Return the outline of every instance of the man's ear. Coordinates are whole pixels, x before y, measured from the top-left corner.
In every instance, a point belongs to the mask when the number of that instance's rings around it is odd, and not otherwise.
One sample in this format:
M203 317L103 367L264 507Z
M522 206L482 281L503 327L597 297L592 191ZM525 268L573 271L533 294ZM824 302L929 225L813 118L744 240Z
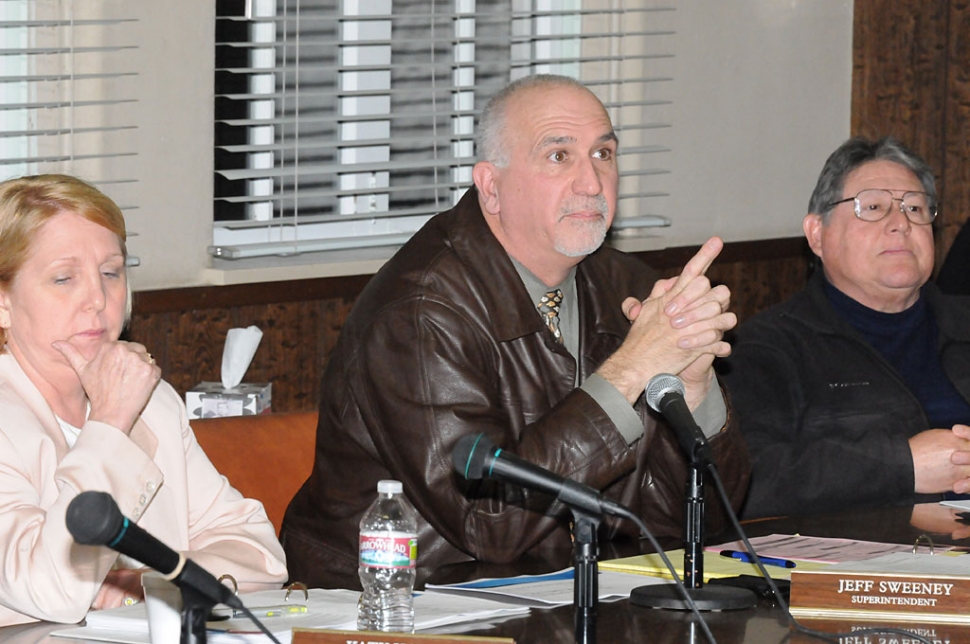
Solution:
M810 247L814 254L823 260L822 255L821 241L822 229L824 225L822 216L814 213L810 213L803 218L803 231Z
M473 168L472 177L478 191L480 202L486 214L498 214L500 211L500 204L497 181L498 168L493 163L486 161L482 161L475 164Z

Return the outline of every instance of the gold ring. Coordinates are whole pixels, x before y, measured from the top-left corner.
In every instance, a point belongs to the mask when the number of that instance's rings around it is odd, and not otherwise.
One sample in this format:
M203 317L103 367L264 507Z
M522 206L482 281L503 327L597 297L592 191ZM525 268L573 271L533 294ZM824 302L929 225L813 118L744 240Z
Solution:
M125 597L122 603L126 606L131 606L139 603L139 599L132 597Z
M149 364L154 365L156 362L151 353L146 353Z

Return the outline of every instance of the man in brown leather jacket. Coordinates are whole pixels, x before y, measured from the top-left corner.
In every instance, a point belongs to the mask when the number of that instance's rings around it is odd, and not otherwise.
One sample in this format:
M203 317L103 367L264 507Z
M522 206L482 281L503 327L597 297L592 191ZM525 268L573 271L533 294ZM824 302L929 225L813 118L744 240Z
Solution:
M291 578L315 587L357 587L358 524L381 479L398 479L419 514L418 562L423 568L464 561L510 562L540 547L569 547L569 511L547 495L490 480L466 481L454 472L450 455L460 437L483 432L497 445L530 462L593 487L641 515L657 534L680 536L687 465L672 433L646 405L642 391L652 376L665 372L679 375L685 384L687 402L710 441L722 478L737 508L746 489L749 460L711 368L714 357L731 352L721 335L736 324L726 286L711 287L704 273L723 245L713 237L675 278L662 280L641 261L601 245L614 214L617 194L616 137L602 103L582 85L561 76L536 76L515 82L490 100L479 125L479 162L473 171L474 185L454 208L431 219L372 279L355 305L324 373L314 472L289 506L281 532ZM536 309L544 293L559 289L558 333ZM612 519L604 521L600 538L636 534L636 527ZM718 529L724 514L718 503L707 503L708 531Z

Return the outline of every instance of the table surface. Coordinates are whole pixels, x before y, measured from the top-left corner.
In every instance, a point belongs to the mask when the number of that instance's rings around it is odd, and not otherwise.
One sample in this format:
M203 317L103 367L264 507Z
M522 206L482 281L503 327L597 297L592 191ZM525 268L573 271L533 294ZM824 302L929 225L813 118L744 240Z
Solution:
M572 606L549 609L533 609L528 616L512 618L493 626L463 633L515 639L516 644L544 644L582 641L586 644L612 644L622 642L705 642L706 638L689 612L636 606L625 600L598 603L592 628L588 625L581 638L576 636L575 612ZM877 509L819 516L762 520L745 524L746 534L756 536L779 533L911 544L922 535L929 535L935 544L970 546L970 526L959 521L952 510L935 503L912 506ZM773 601L763 599L755 609L702 613L718 644L767 643L781 642L790 633L788 641L797 644L821 641L800 633L791 634L787 617ZM443 583L464 579L544 572L568 566L570 553L552 553L549 557L524 560L513 567L478 564L453 566L434 572L428 581ZM65 627L47 623L0 628L0 642L21 644L68 644L81 641L51 637L48 633ZM891 624L897 628L905 628L933 641L970 644L970 625L917 624ZM640 544L600 544L600 560L653 551L645 540ZM803 625L832 633L876 625L841 621L812 621L799 619ZM842 639L844 643L899 644L916 641L902 636L883 635ZM736 535L725 534L707 539L709 543L733 540ZM661 542L666 549L682 547L675 541Z

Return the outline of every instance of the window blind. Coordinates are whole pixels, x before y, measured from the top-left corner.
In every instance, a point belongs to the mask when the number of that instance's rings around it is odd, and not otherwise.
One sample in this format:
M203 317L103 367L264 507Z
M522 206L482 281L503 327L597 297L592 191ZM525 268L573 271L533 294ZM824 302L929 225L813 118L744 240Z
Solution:
M131 108L136 100L133 82L132 53L138 46L128 40L132 19L127 0L88 2L81 0L0 0L0 171L0 180L27 174L58 173L73 174L98 186L124 209L136 208L131 185L137 183L131 158L137 155L133 131L136 127Z
M672 7L645 7L643 0L218 0L216 22L214 224L211 255L224 259L401 244L432 215L453 206L471 183L476 119L488 98L511 80L532 73L558 73L578 78L599 96L609 110L621 141L619 162L621 174L618 227L664 225L668 222L653 204L667 194L663 187L666 147L649 143L651 129L670 127L664 90L673 81L668 69L675 32L669 26Z

